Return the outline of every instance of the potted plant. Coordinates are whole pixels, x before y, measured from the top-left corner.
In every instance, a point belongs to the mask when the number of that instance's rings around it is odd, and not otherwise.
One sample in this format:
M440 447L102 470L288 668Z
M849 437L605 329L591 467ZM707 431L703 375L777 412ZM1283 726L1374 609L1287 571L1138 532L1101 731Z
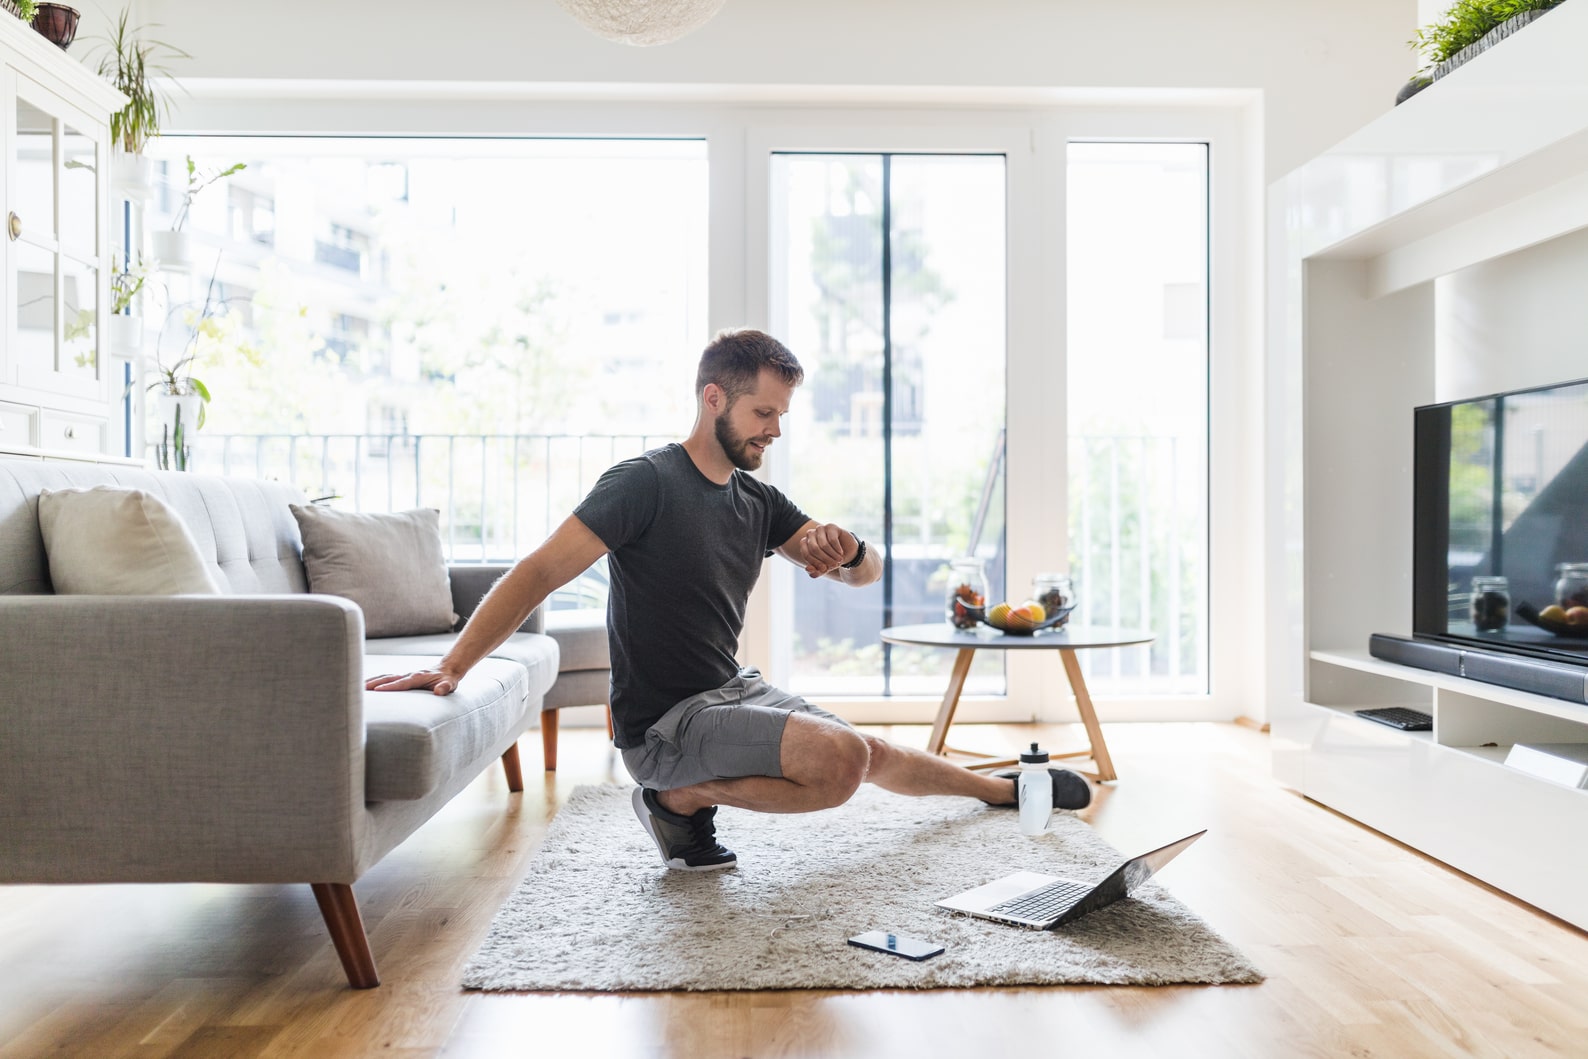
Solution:
M1418 30L1408 45L1423 55L1428 62L1401 90L1396 100L1398 104L1558 5L1564 0L1455 0L1439 20Z
M35 0L0 0L0 7L22 21L30 23L37 12L38 4Z
M209 387L193 373L196 366L223 353L237 353L255 361L259 354L236 334L239 323L229 312L228 300L217 296L219 256L208 283L203 300L173 305L168 310L156 342L146 389L155 396L153 409L157 424L156 457L160 469L187 470L190 466L192 434L204 426L211 397ZM161 353L169 337L180 336L181 345L168 364Z
M169 97L156 82L157 78L169 79L169 74L160 63L166 58L188 58L187 53L158 41L143 40L140 35L143 27L129 27L129 9L123 9L109 37L105 38L96 70L128 98L127 105L110 116L110 130L115 149L111 161L113 184L127 198L147 199L153 193L152 164L142 153L146 144L158 134L163 116L169 112Z
M185 157L186 183L181 203L174 214L170 230L154 232L154 250L156 259L166 268L176 270L185 269L189 261L188 238L181 228L187 219L194 199L205 188L246 168L245 162L208 170L200 170L191 155Z
M67 49L74 39L80 15L76 9L63 4L48 2L36 3L36 11L30 23L36 31L63 50Z
M110 287L111 299L108 328L111 348L124 354L133 353L141 347L143 332L143 318L138 310L138 298L148 279L148 269L141 258L112 274Z

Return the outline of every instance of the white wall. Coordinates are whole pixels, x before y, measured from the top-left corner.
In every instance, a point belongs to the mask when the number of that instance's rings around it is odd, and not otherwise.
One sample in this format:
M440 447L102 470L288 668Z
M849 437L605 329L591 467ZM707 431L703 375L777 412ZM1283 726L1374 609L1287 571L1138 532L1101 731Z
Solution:
M135 21L158 24L156 36L193 56L170 67L181 78L257 78L649 84L995 86L1023 88L1242 88L1264 92L1267 180L1280 176L1390 107L1397 89L1419 64L1406 44L1417 22L1419 0L1123 0L1085 5L1077 0L731 0L706 27L673 44L643 49L606 42L581 27L553 0L479 0L470 4L438 4L431 0L280 0L264 5L215 0L135 0ZM120 6L107 0L83 0L79 37L101 34Z
M1588 287L1588 231L1580 231L1439 279L1436 283L1436 400L1456 400L1504 390L1535 386L1588 377L1588 301L1582 294Z

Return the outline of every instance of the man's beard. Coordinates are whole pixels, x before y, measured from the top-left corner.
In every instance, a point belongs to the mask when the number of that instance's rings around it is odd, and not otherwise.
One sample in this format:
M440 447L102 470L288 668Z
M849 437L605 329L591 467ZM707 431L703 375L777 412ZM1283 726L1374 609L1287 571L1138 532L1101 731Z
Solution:
M740 437L732 429L725 414L717 418L714 429L716 438L727 457L736 468L747 471L755 471L761 464L764 453L764 446L770 444L771 439L764 436L755 439L763 445L763 451L750 448L749 439Z

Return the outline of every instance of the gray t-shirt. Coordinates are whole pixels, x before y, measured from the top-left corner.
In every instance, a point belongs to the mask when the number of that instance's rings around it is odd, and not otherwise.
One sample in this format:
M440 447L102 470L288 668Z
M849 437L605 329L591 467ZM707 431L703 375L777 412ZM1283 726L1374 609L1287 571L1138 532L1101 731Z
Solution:
M611 700L616 746L624 749L642 744L646 730L678 701L725 684L739 669L736 654L748 597L766 557L792 537L809 518L780 491L740 470L723 486L705 478L681 444L673 444L620 463L605 472L573 514L609 548L610 587L608 624L612 671Z

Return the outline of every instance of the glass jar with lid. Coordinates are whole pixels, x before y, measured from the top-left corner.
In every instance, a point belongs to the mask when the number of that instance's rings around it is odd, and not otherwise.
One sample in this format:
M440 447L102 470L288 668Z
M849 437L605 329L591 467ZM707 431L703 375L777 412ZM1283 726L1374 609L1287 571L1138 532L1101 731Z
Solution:
M1497 631L1507 627L1510 608L1509 580L1503 576L1479 575L1472 577L1470 599L1470 617L1477 632Z
M984 560L972 557L963 557L950 561L945 602L945 617L950 624L959 629L975 629L985 616L989 589Z
M1046 621L1058 620L1061 625L1075 605L1076 597L1072 579L1067 575L1055 573L1038 573L1033 577L1031 595L1031 599L1043 606Z
M1576 606L1588 607L1588 562L1564 562L1556 565L1555 597L1558 604L1567 609Z

